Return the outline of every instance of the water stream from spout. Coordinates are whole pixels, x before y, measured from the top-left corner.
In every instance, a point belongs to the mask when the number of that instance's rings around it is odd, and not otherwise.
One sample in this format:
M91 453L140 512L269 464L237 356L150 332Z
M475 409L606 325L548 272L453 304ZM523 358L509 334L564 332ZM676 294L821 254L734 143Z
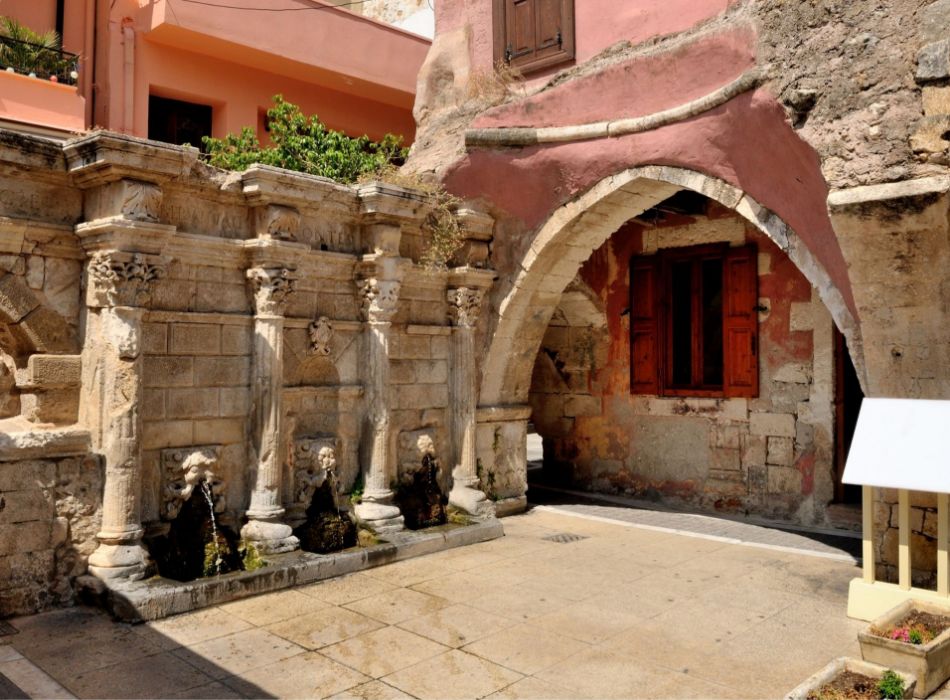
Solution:
M202 481L200 485L201 490L209 507L212 529L215 574L220 575L223 562L220 551L216 521L216 517L212 490L207 481Z

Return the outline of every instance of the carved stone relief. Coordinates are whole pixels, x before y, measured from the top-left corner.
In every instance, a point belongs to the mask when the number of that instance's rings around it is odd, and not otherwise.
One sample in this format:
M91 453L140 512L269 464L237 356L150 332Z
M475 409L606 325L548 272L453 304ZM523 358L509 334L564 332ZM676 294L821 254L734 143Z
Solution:
M136 307L147 306L150 301L153 284L164 277L166 272L166 261L158 256L114 251L96 253L90 258L87 266L88 272L88 302L93 306L131 306Z
M310 341L309 354L312 355L325 357L331 355L331 344L333 337L333 325L326 316L322 316L315 321L309 324L308 331Z
M164 449L161 455L163 478L161 516L166 521L175 520L182 507L191 497L195 489L206 483L209 489L215 512L220 513L226 509L226 484L217 472L219 465L220 446L205 446L201 447Z
M162 191L159 186L152 183L133 180L123 180L123 187L121 211L126 218L146 222L158 222L160 218L160 212L162 200Z
M293 477L294 481L294 502L306 507L310 502L316 489L323 485L328 478L332 479L336 468L336 440L332 438L305 438L294 441Z
M258 210L259 222L258 235L280 240L296 241L300 228L300 214L295 208L283 205L270 204Z

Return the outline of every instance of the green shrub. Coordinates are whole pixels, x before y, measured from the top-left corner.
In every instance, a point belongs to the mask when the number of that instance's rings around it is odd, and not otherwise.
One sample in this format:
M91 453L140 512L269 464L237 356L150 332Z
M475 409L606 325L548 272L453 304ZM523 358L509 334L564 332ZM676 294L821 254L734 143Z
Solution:
M211 165L230 170L243 170L254 164L263 164L329 178L342 183L354 183L363 175L403 161L408 151L402 145L402 137L387 133L380 142L374 142L365 136L354 138L327 128L316 115L306 117L299 107L284 100L280 94L273 97L274 105L266 114L272 145L261 145L252 127L246 127L238 134L229 134L222 139L203 137L207 160Z
M877 685L877 689L882 699L889 700L899 700L904 697L905 686L903 678L898 674L892 670L886 670Z

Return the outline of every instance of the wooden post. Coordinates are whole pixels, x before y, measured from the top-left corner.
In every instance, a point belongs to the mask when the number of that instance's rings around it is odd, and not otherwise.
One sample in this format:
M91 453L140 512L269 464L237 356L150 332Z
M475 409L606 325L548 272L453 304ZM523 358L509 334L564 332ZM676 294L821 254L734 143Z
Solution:
M899 552L898 563L898 575L899 587L903 590L910 590L912 581L911 574L910 527L910 513L909 492L902 488L898 493Z
M863 528L863 576L866 583L873 584L875 580L875 572L874 531L874 490L872 486L862 485Z
M938 535L937 550L937 591L940 596L950 597L950 550L948 550L948 536L950 536L950 494L937 494Z

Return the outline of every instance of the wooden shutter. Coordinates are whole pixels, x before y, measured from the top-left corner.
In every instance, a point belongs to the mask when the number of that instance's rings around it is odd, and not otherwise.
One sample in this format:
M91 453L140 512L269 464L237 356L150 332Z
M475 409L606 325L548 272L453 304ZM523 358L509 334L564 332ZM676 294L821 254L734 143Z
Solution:
M726 397L757 397L759 388L758 327L757 252L755 246L729 249L725 257L723 286L724 296L724 321L723 325L724 341L724 393Z
M657 256L638 256L631 260L630 277L631 392L638 394L659 394L659 305L658 301L659 267Z
M574 57L574 0L495 0L495 61L503 61L525 72L537 70L569 60Z

